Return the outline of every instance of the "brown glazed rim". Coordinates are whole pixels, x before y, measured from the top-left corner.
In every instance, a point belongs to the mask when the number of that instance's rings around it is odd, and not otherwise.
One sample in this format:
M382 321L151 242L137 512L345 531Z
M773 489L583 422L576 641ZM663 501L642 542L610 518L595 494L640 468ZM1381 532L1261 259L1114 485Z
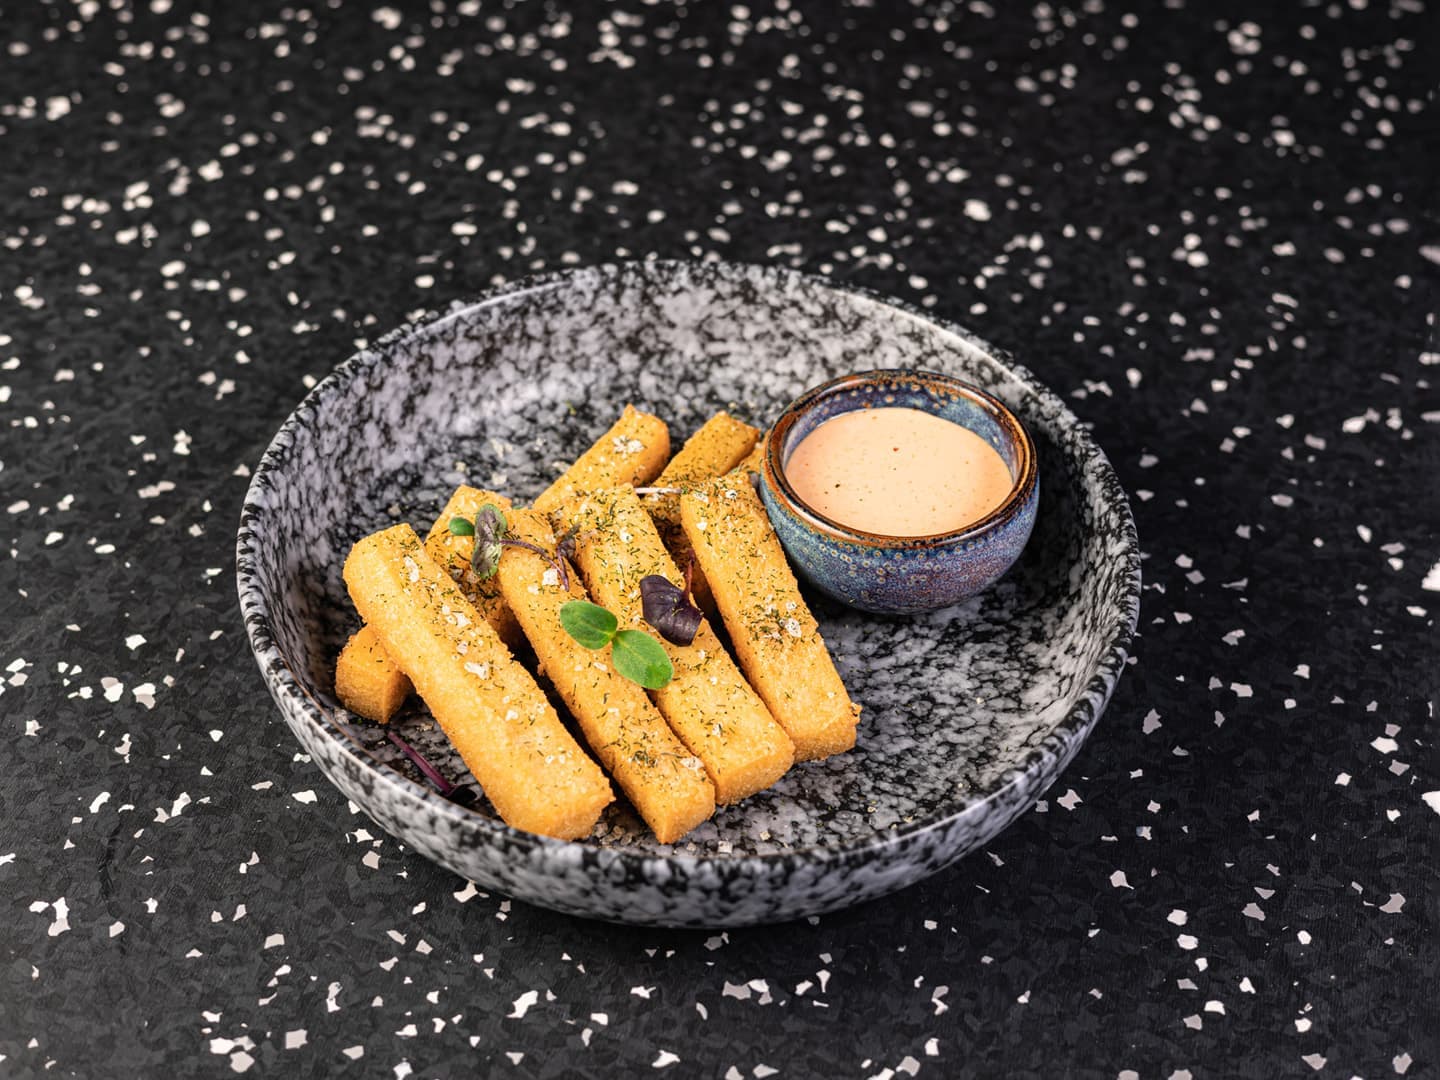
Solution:
M1001 401L979 388L942 373L905 369L880 369L843 375L805 391L783 411L768 433L763 461L766 483L782 504L810 527L833 538L870 547L895 548L922 548L948 546L953 542L978 537L1011 517L1036 488L1038 467L1032 439L1022 423ZM856 388L876 383L919 385L937 396L965 397L989 413L1009 435L1018 449L1018 469L1009 495L994 511L957 530L920 536L896 536L874 533L847 526L819 512L801 499L787 480L779 454L784 438L803 415L821 401Z

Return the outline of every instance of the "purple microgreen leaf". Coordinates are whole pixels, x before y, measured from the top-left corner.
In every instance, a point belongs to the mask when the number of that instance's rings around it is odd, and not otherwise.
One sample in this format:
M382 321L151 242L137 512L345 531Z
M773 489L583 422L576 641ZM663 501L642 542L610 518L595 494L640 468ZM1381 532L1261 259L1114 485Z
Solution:
M504 515L492 502L482 505L475 518L475 540L471 561L473 571L480 580L486 580L494 576L498 568L504 538L508 528Z
M661 575L649 575L640 580L643 618L668 641L675 645L686 646L691 645L703 619L703 613L688 600L688 588L683 590Z

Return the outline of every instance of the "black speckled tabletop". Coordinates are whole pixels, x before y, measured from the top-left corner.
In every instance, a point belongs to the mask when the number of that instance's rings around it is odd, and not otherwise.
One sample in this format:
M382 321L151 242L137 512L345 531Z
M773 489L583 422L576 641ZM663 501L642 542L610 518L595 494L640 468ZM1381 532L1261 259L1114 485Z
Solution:
M1310 3L749 3L127 3L11 4L0 17L0 642L0 1076L212 1075L881 1077L1050 1076L1133 1078L1438 1075L1436 613L1440 605L1440 351L1434 326L1440 243L1431 198L1440 158L1425 137L1436 24L1422 0ZM541 911L474 888L399 845L354 810L299 751L256 672L237 613L232 543L250 468L305 390L356 347L416 313L532 272L651 255L792 265L922 304L1012 350L1089 423L1133 497L1147 576L1133 660L1095 734L1049 796L979 854L892 898L796 924L718 934L618 928Z

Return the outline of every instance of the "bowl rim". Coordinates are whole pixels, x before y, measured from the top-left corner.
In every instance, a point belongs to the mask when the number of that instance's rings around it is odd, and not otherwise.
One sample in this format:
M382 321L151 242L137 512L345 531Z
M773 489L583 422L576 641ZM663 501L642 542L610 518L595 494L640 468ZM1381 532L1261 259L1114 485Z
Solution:
M900 847L948 827L1021 786L1046 762L1063 767L1103 712L1123 671L1138 622L1141 582L1140 547L1130 503L1106 455L1065 403L1008 353L964 327L872 289L781 266L710 260L649 259L606 263L528 275L405 321L337 365L305 395L276 431L255 468L242 506L236 541L236 582L247 639L263 678L288 724L302 717L318 735L336 745L354 767L369 773L413 807L475 829L521 852L535 852L566 865L587 853L603 855L643 874L657 866L708 867L730 878L743 878L787 863L842 864ZM984 789L958 795L944 809L886 831L827 847L810 846L778 851L732 855L646 851L563 840L522 831L451 800L374 756L343 720L309 693L281 652L252 556L267 509L264 494L285 460L295 431L339 388L381 363L394 345L489 307L500 307L527 295L563 287L581 276L613 281L630 274L667 277L711 269L740 278L748 275L775 289L810 287L879 306L985 354L1061 420L1077 445L1077 457L1095 468L1101 486L1112 489L1110 503L1118 514L1126 572L1113 616L1096 629L1107 643L1071 707L1020 760Z
M1035 491L1038 481L1037 457L1030 434L1018 417L992 394L953 376L921 369L872 369L839 376L802 392L780 413L768 432L762 459L764 481L784 507L810 528L839 541L875 548L898 550L951 548L998 530L1017 514ZM996 418L1017 445L1018 466L1008 494L1001 503L985 515L958 528L933 534L899 535L877 533L850 526L817 510L800 497L787 477L780 453L785 434L810 410L826 400L858 387L888 383L936 383L955 395L969 399ZM865 404L848 412L871 407Z

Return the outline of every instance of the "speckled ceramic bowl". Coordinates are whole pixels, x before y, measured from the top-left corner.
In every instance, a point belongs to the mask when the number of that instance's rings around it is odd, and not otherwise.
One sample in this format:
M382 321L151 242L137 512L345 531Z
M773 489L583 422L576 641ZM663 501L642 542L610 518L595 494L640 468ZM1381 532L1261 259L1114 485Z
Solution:
M843 907L892 892L955 862L1033 806L1089 735L1121 672L1137 612L1140 558L1126 498L1105 458L1065 405L1030 374L969 333L878 297L780 269L658 262L589 269L525 281L393 332L323 379L282 426L255 471L240 522L237 557L241 609L258 665L285 721L320 770L384 829L459 875L526 901L596 918L648 924L718 926L782 920ZM980 597L905 620L866 615L816 594L813 607L848 689L864 707L853 752L795 767L773 788L723 810L676 846L658 845L624 805L613 806L585 842L562 842L510 830L481 798L469 807L442 798L395 752L378 728L344 712L332 693L334 657L357 621L341 578L342 560L358 537L403 519L424 529L460 481L495 487L522 501L533 497L631 401L666 418L678 443L718 408L766 426L807 386L874 366L924 368L960 378L999 398L1027 425L1047 487L1030 543L1012 572ZM469 779L422 704L412 701L393 722L449 776Z
M791 562L815 587L847 605L872 613L907 614L930 611L960 602L989 588L1016 562L1031 534L1038 506L1039 482L1035 451L1025 427L997 398L956 378L939 373L902 369L852 373L813 388L794 402L775 420L766 445L761 492L767 511ZM958 530L926 536L896 537L862 531L826 516L800 499L784 470L796 447L821 424L844 413L875 407L912 408L942 417L978 434L1002 456L1013 485L1005 501L990 514Z

